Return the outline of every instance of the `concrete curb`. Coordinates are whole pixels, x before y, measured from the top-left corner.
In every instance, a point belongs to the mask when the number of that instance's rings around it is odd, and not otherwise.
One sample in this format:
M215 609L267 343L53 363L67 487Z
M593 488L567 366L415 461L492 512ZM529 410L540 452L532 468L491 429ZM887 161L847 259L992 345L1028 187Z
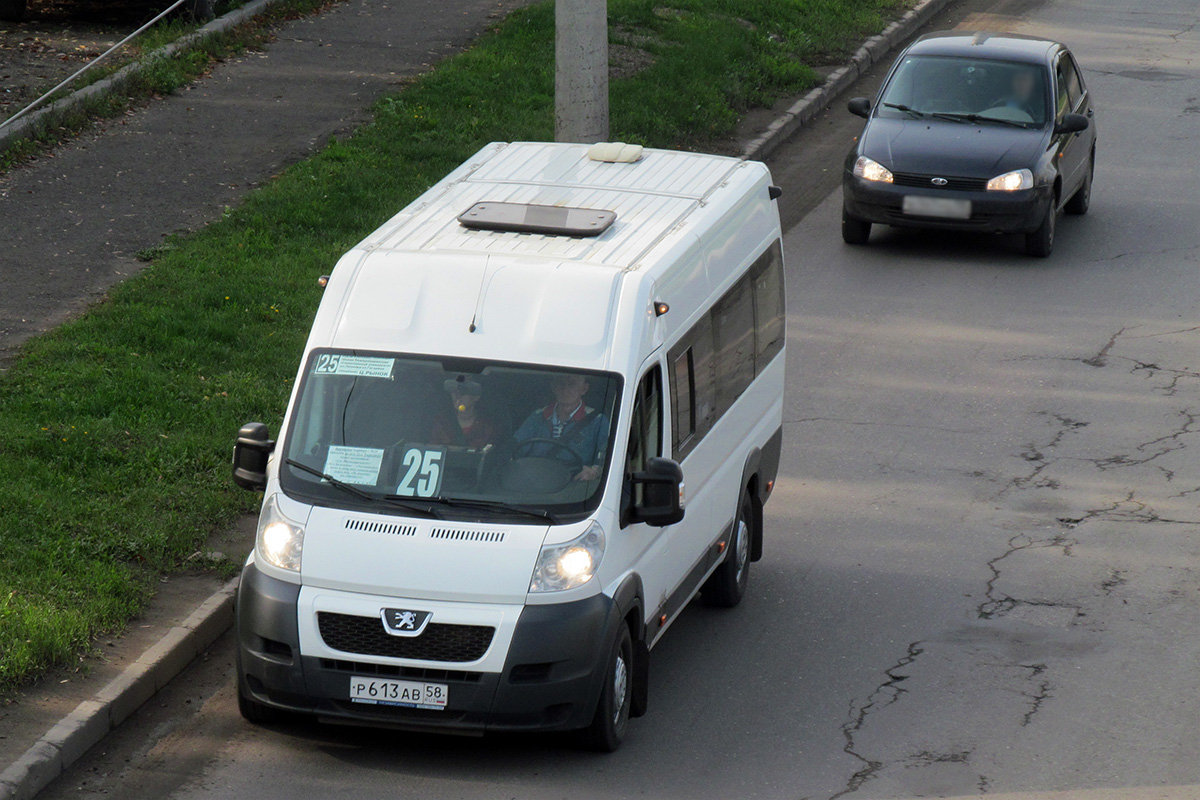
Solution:
M764 132L745 146L741 158L761 160L766 158L820 112L830 105L853 84L858 77L874 64L884 60L894 48L908 38L953 0L921 0L899 19L891 23L879 34L868 38L847 63L828 76L824 84L812 90L768 126Z
M81 703L69 714L58 722L16 761L0 773L0 800L29 800L148 700L234 624L234 601L238 580L233 579L203 602L198 608L177 626L172 628L154 645L92 698Z
M117 91L160 58L168 58L178 53L183 53L213 36L227 31L263 13L281 0L256 0L209 22L200 28L155 51L149 57L131 63L104 79L77 90L68 96L36 111L4 128L0 128L0 153L19 140L33 137L40 130L65 114L80 109L89 100Z

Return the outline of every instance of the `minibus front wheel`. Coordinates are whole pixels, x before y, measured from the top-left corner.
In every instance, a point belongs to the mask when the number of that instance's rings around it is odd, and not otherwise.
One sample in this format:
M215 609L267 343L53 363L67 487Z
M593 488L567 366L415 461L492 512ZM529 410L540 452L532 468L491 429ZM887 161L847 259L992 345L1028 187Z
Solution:
M584 730L584 742L591 749L603 752L613 752L618 749L625 735L628 725L634 688L633 647L632 638L628 625L621 621L610 654L602 688L593 720L590 726Z

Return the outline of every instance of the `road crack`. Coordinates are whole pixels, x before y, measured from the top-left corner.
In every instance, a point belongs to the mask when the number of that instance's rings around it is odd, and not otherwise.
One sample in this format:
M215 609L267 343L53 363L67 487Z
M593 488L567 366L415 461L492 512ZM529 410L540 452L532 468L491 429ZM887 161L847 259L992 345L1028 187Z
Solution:
M908 690L899 685L909 677L898 672L911 664L925 651L918 641L909 644L905 655L883 673L887 678L870 693L862 704L852 700L849 711L849 718L842 730L845 742L843 751L864 765L850 777L844 789L831 796L828 800L835 800L855 792L872 779L884 767L884 762L870 759L858 751L855 737L862 729L872 711L890 706L899 700Z

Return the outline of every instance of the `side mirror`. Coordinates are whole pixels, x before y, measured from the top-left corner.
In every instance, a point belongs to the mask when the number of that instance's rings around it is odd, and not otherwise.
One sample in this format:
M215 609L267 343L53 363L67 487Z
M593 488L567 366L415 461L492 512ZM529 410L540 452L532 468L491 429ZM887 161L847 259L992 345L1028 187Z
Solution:
M1054 132L1055 135L1072 134L1084 131L1089 127L1090 121L1085 115L1077 114L1067 114L1055 125Z
M681 500L684 488L682 467L676 462L666 458L650 458L644 472L634 473L631 477L633 500L629 522L641 522L657 527L672 525L683 519L684 513Z
M251 422L242 426L239 430L233 453L233 481L241 488L260 491L265 489L267 480L266 471L268 460L276 444L270 437L267 426L258 422Z
M872 108L870 99L866 97L857 97L848 101L847 108L850 113L863 118L869 118Z

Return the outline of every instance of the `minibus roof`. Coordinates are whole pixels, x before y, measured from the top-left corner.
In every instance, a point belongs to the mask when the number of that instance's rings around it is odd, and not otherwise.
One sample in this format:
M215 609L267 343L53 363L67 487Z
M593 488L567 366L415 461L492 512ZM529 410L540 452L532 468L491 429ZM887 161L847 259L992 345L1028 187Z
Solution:
M627 269L638 266L641 258L731 179L730 174L748 164L735 158L693 153L646 149L634 163L612 163L590 159L587 145L554 143L493 143L482 150L360 244L365 249L425 253L448 252L540 257L561 261L576 261ZM601 236L593 237L469 229L457 219L478 203L506 203L611 211L617 219ZM747 180L760 177L749 169Z

